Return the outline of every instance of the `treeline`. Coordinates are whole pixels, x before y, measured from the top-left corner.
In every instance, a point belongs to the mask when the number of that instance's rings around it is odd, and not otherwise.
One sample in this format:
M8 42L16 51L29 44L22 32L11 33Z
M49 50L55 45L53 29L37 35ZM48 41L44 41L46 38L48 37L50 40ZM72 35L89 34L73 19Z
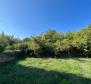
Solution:
M56 58L65 57L91 57L91 25L89 26L88 27L81 30L77 32L69 32L65 34L58 32L54 30L49 29L47 32L45 32L38 36L32 36L28 38L24 38L23 40L18 39L13 36L10 36L3 33L0 34L0 53L6 53L14 56L21 57L25 56L38 57L58 57Z

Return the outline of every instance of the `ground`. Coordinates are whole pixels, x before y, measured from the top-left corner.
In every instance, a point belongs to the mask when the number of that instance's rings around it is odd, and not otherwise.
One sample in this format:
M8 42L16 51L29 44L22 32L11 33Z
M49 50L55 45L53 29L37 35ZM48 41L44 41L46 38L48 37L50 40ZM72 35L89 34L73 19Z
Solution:
M63 59L49 58L24 58L26 59L22 59L14 60L10 62L2 64L0 64L0 84L91 84L91 59L89 58L90 59L82 58L76 58L72 59L74 58Z

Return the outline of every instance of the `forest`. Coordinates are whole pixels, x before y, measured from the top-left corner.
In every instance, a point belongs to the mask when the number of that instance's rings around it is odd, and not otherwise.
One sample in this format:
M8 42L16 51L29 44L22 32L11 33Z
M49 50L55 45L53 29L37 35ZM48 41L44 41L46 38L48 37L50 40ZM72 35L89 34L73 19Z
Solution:
M8 35L3 32L0 33L0 56L6 55L9 56L14 56L18 58L30 56L28 57L47 57L60 58L64 58L68 57L66 58L75 57L87 57L87 58L91 57L91 25L89 25L89 26L78 31L73 32L61 33L63 32L58 32L54 30L50 29L47 31L37 36L35 35L29 36L31 37L27 37L23 39L21 39L17 38L12 35Z

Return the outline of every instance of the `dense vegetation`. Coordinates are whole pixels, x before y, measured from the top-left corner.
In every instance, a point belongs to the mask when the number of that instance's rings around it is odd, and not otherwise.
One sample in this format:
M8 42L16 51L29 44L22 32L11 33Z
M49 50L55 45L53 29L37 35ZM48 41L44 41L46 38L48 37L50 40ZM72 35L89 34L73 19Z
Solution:
M0 34L0 51L1 55L3 53L5 54L19 57L23 56L40 57L59 57L57 58L62 57L91 57L91 26L88 26L88 27L76 32L69 32L65 34L58 32L54 30L49 29L47 32L45 32L38 36L32 36L28 38L24 38L23 40L15 38L14 36L10 36L3 33Z
M82 58L66 59L62 59L48 58L44 59L46 58L27 58L23 60L16 60L9 62L5 64L0 65L0 84L91 84L91 61L90 57L89 59Z
M30 37L22 39L16 38L12 35L6 35L3 31L0 35L0 69L0 84L91 84L91 59L79 58L77 57L91 57L91 26L88 26L88 27L76 32L69 32L64 34L50 29L46 32L42 33L41 35L35 36L34 35ZM57 59L59 58L66 58L64 59ZM16 58L21 58L19 59L14 59ZM33 57L38 57L36 58L32 58ZM30 55L31 58L29 58ZM46 56L48 58L45 58ZM42 58L43 56L44 58ZM9 56L11 57L8 57ZM28 58L25 58L26 57ZM21 59L22 58L24 59ZM14 61L11 61L12 60ZM12 62L9 62L10 61Z

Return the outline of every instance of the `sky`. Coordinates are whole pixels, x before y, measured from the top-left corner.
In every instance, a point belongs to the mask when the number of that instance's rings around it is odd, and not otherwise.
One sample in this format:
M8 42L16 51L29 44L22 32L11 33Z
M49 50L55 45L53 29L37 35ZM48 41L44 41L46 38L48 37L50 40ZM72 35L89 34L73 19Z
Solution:
M71 31L76 31L82 28L84 28L90 24L91 24L91 0L0 0L0 32L4 31L7 34L12 34L17 37L23 38L28 37L34 34L37 35L38 35L48 30L49 29L53 29L59 32L61 32L65 33Z

